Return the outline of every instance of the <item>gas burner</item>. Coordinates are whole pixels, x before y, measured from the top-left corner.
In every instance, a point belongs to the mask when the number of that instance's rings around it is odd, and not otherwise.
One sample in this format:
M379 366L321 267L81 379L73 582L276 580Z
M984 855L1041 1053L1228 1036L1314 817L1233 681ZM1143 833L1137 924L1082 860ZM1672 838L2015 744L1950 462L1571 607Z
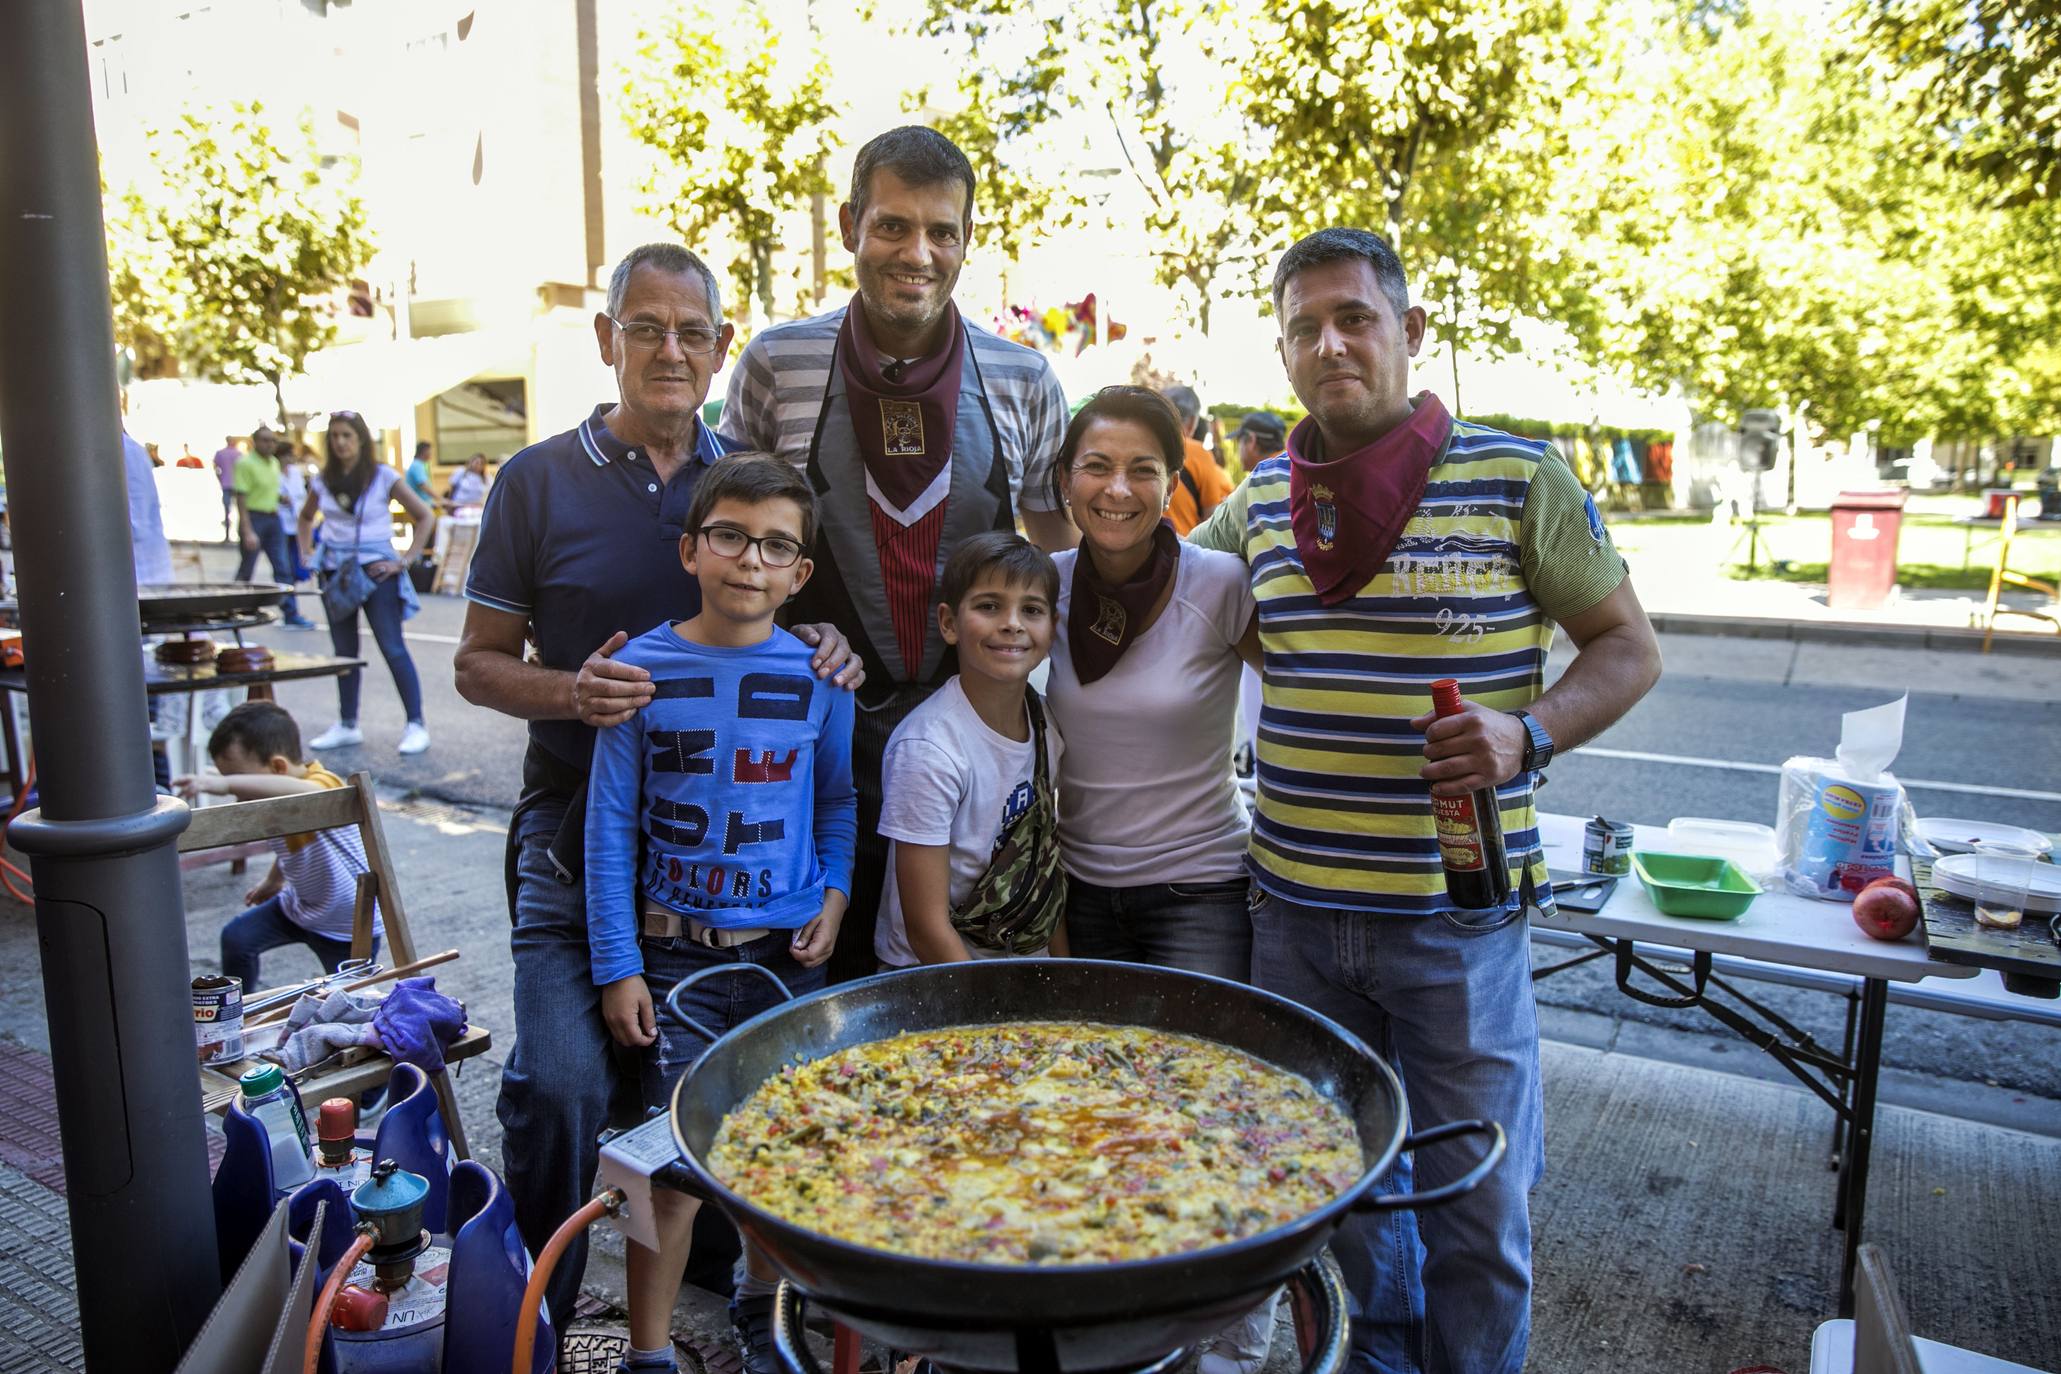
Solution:
M932 1360L946 1374L1165 1374L1185 1361L1190 1349L1180 1346L1144 1363L1104 1364L1075 1362L1093 1343L1068 1328L1055 1326L1003 1331L970 1326L965 1330L937 1334L937 1353L961 1355L959 1362ZM1327 1251L1307 1263L1286 1282L1302 1364L1301 1374L1336 1374L1345 1367L1349 1351L1348 1299L1338 1267ZM776 1291L774 1340L785 1374L825 1374L805 1338L806 1293L785 1279ZM840 1326L835 1374L857 1374L857 1336ZM892 1312L854 1314L862 1325L916 1329ZM984 1348L992 1352L1013 1347L1014 1360L964 1363L965 1353Z

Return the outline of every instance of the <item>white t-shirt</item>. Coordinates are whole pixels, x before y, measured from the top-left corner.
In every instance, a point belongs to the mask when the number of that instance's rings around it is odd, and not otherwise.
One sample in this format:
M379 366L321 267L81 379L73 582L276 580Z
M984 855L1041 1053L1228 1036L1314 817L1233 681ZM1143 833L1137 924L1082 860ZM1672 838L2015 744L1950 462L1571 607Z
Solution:
M486 479L467 468L460 471L454 478L450 487L448 501L455 506L478 505L484 502L487 488Z
M392 491L402 474L381 463L375 467L352 510L344 509L317 474L310 479L311 488L317 493L322 520L321 537L324 550L347 550L373 545L391 546L395 532L391 511Z
M1248 570L1241 558L1183 543L1170 601L1150 629L1132 643L1111 672L1083 687L1071 662L1066 629L1078 551L1055 555L1062 585L1047 696L1052 717L1070 743L1066 766L1058 774L1063 860L1069 874L1098 886L1118 888L1158 883L1227 881L1243 876L1249 824L1232 769L1242 665L1235 648L1255 609Z
M267 842L277 858L285 883L280 894L283 914L296 925L321 936L348 941L353 933L358 876L369 870L359 830L350 826L272 838ZM345 786L339 777L318 766L310 766L305 776L326 790ZM384 937L383 918L374 902L374 935Z
M949 901L955 907L966 900L989 863L1008 823L1032 804L1036 759L1033 741L1016 742L992 730L976 713L955 676L907 717L890 738L883 761L883 801L879 832L883 837L915 845L950 845ZM906 937L891 847L875 941L875 955L888 966L905 967L921 962ZM1046 733L1047 764L1056 776L1063 750L1060 736L1048 714ZM1007 957L968 943L967 948L974 957Z
M287 461L281 464L280 488L281 492L281 515L288 528L287 533L291 535L307 493L309 477L305 466L297 461Z

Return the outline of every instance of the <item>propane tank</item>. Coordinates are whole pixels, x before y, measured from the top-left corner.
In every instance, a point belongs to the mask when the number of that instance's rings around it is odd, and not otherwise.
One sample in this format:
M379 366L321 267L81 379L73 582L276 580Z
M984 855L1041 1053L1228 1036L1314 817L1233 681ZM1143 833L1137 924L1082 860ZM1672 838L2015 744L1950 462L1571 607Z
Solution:
M320 1104L317 1121L317 1147L313 1162L315 1179L333 1179L348 1195L369 1177L372 1165L371 1150L359 1148L357 1136L357 1108L349 1098L330 1098Z
M350 1203L361 1225L371 1228L376 1238L346 1281L329 1333L336 1374L436 1374L441 1368L450 1263L449 1246L435 1243L423 1226L423 1205L429 1191L428 1181L387 1159L373 1165L367 1178L351 1194Z

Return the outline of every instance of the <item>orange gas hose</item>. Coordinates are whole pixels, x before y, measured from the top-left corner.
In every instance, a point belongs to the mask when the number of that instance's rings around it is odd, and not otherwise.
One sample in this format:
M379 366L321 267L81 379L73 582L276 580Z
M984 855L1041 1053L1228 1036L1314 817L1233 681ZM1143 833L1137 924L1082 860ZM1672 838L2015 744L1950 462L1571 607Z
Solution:
M322 1290L313 1310L305 1341L302 1374L316 1374L324 1336L334 1303L357 1261L373 1245L374 1235L369 1230L361 1232L333 1269ZM309 1253L314 1253L312 1244Z
M536 1259L525 1290L518 1316L511 1368L513 1374L530 1374L544 1289L560 1258L573 1239L601 1216L618 1212L627 1196L619 1190L611 1188L603 1191L568 1218L554 1233Z

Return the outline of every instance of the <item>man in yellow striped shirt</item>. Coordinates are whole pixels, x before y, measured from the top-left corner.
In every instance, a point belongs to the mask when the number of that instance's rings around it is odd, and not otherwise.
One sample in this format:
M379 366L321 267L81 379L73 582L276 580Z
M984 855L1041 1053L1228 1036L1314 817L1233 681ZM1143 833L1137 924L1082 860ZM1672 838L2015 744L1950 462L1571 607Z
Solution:
M1190 539L1244 556L1251 571L1264 655L1257 812L1250 851L1255 982L1326 1013L1360 1035L1400 1073L1416 1125L1484 1117L1504 1126L1510 1153L1476 1190L1443 1207L1351 1221L1333 1244L1354 1297L1354 1360L1365 1370L1518 1374L1530 1332L1531 1244L1527 1194L1543 1170L1543 1112L1525 914L1552 903L1531 793L1549 758L1596 735L1634 705L1659 676L1659 647L1598 513L1553 447L1450 418L1434 395L1410 396L1409 361L1423 344L1425 311L1409 304L1403 267L1386 243L1366 230L1328 229L1301 240L1278 263L1273 288L1284 368L1309 415ZM1498 907L1461 908L1447 895L1430 801L1493 787L1507 845L1511 897ZM1427 1191L1460 1178L1480 1154L1464 1139L1429 1146L1396 1166L1395 1182ZM1577 645L1577 656L1551 690L1543 690L1544 662L1556 622ZM1456 678L1468 703L1463 715L1433 720L1429 684Z

